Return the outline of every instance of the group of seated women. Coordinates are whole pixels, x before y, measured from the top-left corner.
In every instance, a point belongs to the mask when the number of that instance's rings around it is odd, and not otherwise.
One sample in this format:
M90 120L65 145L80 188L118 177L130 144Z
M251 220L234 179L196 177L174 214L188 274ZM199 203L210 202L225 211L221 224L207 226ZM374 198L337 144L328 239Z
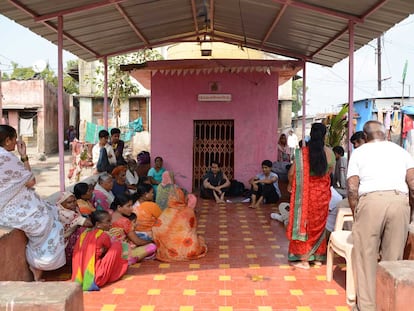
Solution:
M162 175L162 179L158 185L158 193L156 202L154 202L154 188L150 183L139 183L135 185L134 194L130 193L131 188L123 187L126 167L115 167L113 174L103 173L99 177L97 183L94 187L85 183L79 183L74 186L73 193L63 192L58 202L59 212L59 219L64 226L65 250L67 262L72 261L72 280L81 284L84 290L97 290L106 283L115 281L125 273L128 266L142 260L155 258L165 262L192 260L206 256L207 247L203 238L197 235L197 221L194 210L196 205L196 197L186 192L175 184L172 172L165 171Z

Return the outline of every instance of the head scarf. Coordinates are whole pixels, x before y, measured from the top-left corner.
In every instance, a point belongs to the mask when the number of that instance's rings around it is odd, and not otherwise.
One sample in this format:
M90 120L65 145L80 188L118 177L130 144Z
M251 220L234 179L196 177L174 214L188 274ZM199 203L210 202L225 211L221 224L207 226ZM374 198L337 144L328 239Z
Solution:
M173 184L174 174L172 173L174 172L166 171L162 174L162 178L161 185L164 186L165 186L169 184Z
M70 196L74 196L74 194L70 192L62 192L60 197L56 203L58 205L62 205L62 203L66 201Z
M123 172L126 172L127 168L124 166L118 166L113 169L111 174L114 178L118 177L119 174Z

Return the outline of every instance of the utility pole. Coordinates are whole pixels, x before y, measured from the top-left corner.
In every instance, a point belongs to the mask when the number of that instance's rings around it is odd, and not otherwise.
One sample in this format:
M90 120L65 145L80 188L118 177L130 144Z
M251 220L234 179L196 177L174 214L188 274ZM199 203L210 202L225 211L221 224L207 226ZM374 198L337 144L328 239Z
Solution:
M381 37L378 37L377 40L377 66L378 84L378 91L381 91L382 89L382 84L381 67Z

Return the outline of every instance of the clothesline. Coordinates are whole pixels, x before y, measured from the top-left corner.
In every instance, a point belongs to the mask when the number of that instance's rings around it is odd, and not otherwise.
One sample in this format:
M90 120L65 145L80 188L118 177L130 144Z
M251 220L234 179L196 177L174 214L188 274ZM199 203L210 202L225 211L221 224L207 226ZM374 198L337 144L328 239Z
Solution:
M118 127L121 131L120 139L126 141L130 141L136 132L140 132L143 131L142 117L140 117L126 125L122 125ZM91 122L86 122L86 130L85 141L91 143L97 143L99 139L98 135L101 130L105 129L105 127ZM113 127L108 128L109 133L114 126Z

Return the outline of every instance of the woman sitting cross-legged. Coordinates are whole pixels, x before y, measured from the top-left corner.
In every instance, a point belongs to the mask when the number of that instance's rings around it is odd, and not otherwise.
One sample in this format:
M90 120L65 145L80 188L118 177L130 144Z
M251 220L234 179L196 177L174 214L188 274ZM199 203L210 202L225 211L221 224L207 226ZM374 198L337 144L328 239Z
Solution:
M130 218L131 214L133 213L132 208L132 199L127 195L122 195L116 196L111 206L113 211L112 218L112 227L110 230L110 235L124 243L124 248L128 250L128 260L129 264L133 264L154 253L157 247L149 241L141 239L135 234L134 223Z
M152 229L154 241L157 246L156 259L167 262L176 261L184 261L197 259L205 256L207 252L207 246L203 237L197 235L197 221L194 210L196 205L197 199L192 193L186 197L182 189L175 186L169 197L168 206L157 220Z
M86 227L93 227L92 222L87 218L82 216L78 208L76 197L70 192L63 192L57 203L58 210L59 220L62 224L64 228L64 232L66 261L69 265L72 259L73 250L77 240Z
M80 236L75 246L72 262L72 280L80 284L84 291L93 291L98 290L107 283L113 282L121 278L127 270L128 266L128 261L122 257L122 244L118 241L111 241L111 238L107 232L111 227L111 215L106 211L96 211L91 214L91 220L94 227L90 229L86 229Z
M156 221L159 216L161 215L162 211L158 205L153 201L154 196L154 192L153 187L149 184L138 184L136 196L138 199L134 204L134 211L137 216L137 225L135 229L137 236L146 241L151 242L153 241L152 234L152 228Z

